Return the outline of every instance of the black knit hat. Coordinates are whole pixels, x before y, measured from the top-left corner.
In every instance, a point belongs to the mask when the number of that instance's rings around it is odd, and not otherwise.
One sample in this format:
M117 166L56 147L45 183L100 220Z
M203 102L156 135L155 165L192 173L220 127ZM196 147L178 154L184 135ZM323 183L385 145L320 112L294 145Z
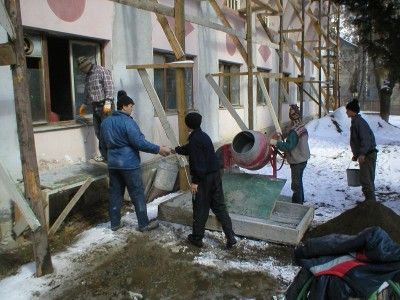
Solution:
M126 106L130 104L135 104L135 102L127 95L126 91L122 90L119 90L117 94L117 109L120 110L121 110L123 106Z
M360 108L359 103L357 99L353 99L353 100L349 102L346 106L346 109L349 110L350 110L358 114L360 112Z
M195 112L191 112L187 114L185 118L185 124L191 129L199 129L202 121L202 117L199 113Z

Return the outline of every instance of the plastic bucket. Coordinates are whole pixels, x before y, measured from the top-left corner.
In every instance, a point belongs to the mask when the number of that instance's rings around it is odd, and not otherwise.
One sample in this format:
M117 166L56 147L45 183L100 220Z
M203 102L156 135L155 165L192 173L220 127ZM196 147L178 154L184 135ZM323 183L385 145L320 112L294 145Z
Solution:
M263 133L255 131L247 130L249 131L243 131L239 133L234 137L231 147L232 157L236 164L244 168L252 170L256 170L260 169L266 165L269 161L272 153L272 149L269 144L267 138Z
M157 170L153 185L156 188L160 190L167 191L172 191L177 177L178 171L178 162L175 160L161 160L157 169Z
M349 168L347 169L346 170L347 176L347 180L348 186L355 187L361 186L360 179L360 170L358 169L353 169Z

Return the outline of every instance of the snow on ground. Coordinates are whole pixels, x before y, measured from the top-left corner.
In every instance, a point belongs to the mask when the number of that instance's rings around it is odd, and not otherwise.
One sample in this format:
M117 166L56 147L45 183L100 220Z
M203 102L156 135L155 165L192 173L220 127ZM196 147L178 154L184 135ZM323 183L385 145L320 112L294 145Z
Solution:
M346 115L343 106L330 115L311 122L307 124L310 138L311 157L305 170L303 181L305 192L306 205L313 205L315 209L314 225L331 219L354 206L357 200L363 199L360 187L347 187L346 170L351 163L352 154L349 145L349 134L350 120ZM63 252L53 255L52 259L55 269L55 273L39 278L34 277L34 263L30 263L21 267L18 273L0 281L0 299L30 299L50 291L56 283L67 279L71 280L71 276L79 276L80 263L78 258L84 253L100 247L108 246L112 247L121 246L126 243L126 236L136 228L137 221L134 213L129 213L122 218L126 227L113 234L109 228L109 223L100 224L81 234L78 241ZM400 215L400 205L398 197L400 193L400 158L400 116L390 116L390 124L383 121L377 114L362 115L367 121L375 134L379 150L376 173L377 199ZM238 269L245 271L265 272L276 278L288 283L293 279L299 267L288 264L284 265L271 257L247 260L241 259L226 260L225 251L221 251L216 241L223 240L223 235L218 232L207 232L205 242L212 245L201 252L194 258L194 263L217 268L221 270ZM179 243L190 231L190 227L174 224L161 226L160 242L165 247L170 247L171 251L181 251L184 247ZM266 242L241 239L239 243L243 246L245 252L255 248L262 250L271 246ZM290 168L286 163L278 173L278 177L288 179L282 191L282 195L291 196L290 183ZM178 194L174 193L156 200L148 206L149 218L157 217L157 205ZM267 166L257 172L261 174L272 174L271 166ZM332 120L336 122L343 132L338 132Z

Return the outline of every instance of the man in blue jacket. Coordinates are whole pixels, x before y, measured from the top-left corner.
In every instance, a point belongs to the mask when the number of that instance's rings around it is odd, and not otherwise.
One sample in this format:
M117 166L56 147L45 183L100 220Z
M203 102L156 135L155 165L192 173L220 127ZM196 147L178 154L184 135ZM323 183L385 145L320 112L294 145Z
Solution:
M101 137L100 142L103 156L106 160L108 165L110 183L109 192L109 213L112 231L118 230L121 226L121 209L125 188L126 186L137 215L139 231L146 231L154 229L158 227L157 220L149 221L148 217L141 172L139 151L166 156L170 154L170 148L156 145L147 141L144 136L135 120L131 116L135 102L127 95L125 91L118 91L117 111L113 112L111 116L104 120L101 125Z
M176 147L173 151L179 154L189 156L189 165L192 181L191 186L193 210L193 224L192 233L188 237L188 241L192 244L198 247L204 246L202 241L205 231L205 227L209 214L210 207L213 212L222 226L223 231L226 237L226 248L230 250L236 243L235 235L232 226L232 222L226 207L224 197L222 184L219 167L219 162L217 157L210 137L204 132L200 128L202 117L198 112L191 112L186 115L185 119L185 123L191 132L188 139L190 141L185 145Z
M376 201L374 179L375 181L375 174L377 155L375 137L367 122L359 115L360 107L357 99L354 99L346 105L346 113L349 118L351 118L350 137L350 144L353 155L352 160L354 161L358 161L360 169L360 181L363 193L366 201Z

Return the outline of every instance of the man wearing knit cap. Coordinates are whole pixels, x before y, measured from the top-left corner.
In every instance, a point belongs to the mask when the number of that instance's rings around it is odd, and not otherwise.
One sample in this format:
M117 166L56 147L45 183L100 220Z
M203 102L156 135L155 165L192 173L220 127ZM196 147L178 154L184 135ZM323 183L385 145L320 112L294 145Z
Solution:
M85 85L84 100L79 109L79 112L81 116L85 115L87 111L87 105L91 105L93 112L93 124L96 136L99 140L100 128L101 122L110 114L114 106L113 100L114 96L114 87L111 72L107 69L99 65L93 64L91 58L84 56L82 56L77 59L77 63L80 71L86 74ZM103 161L103 157L99 156L95 157L95 161Z
M288 133L288 135L285 141L273 139L270 140L270 144L274 145L281 151L285 152L287 161L290 165L291 171L291 188L293 192L292 199L292 203L304 204L303 174L304 170L310 157L310 151L308 143L308 133L301 119L301 115L299 107L295 104L289 106L289 118L291 121L291 127Z
M204 246L202 241L205 231L205 225L209 215L210 208L216 216L221 225L227 240L226 245L227 249L232 248L236 243L235 235L233 231L231 219L226 208L219 168L219 162L217 157L210 137L204 132L200 128L202 117L198 112L191 112L186 115L185 120L186 125L191 132L186 145L177 147L172 151L182 155L189 156L189 165L192 181L191 186L193 210L193 224L192 233L188 237L188 241L192 244L198 247Z
M139 231L148 231L158 227L157 220L149 221L148 217L141 172L140 161L140 151L166 156L170 154L170 148L156 145L147 141L144 136L135 120L131 116L135 102L123 91L118 92L117 110L102 122L100 139L102 154L107 160L110 181L109 188L109 212L111 227L113 231L118 230L121 226L121 209L125 188L127 188L129 195L134 206L138 221Z
M349 118L351 118L350 137L350 144L353 155L352 160L354 161L358 161L360 169L360 181L363 193L366 201L376 201L374 179L375 181L375 172L377 156L377 152L375 138L373 133L367 122L363 119L359 113L360 111L360 107L357 99L354 99L346 105L346 113Z

